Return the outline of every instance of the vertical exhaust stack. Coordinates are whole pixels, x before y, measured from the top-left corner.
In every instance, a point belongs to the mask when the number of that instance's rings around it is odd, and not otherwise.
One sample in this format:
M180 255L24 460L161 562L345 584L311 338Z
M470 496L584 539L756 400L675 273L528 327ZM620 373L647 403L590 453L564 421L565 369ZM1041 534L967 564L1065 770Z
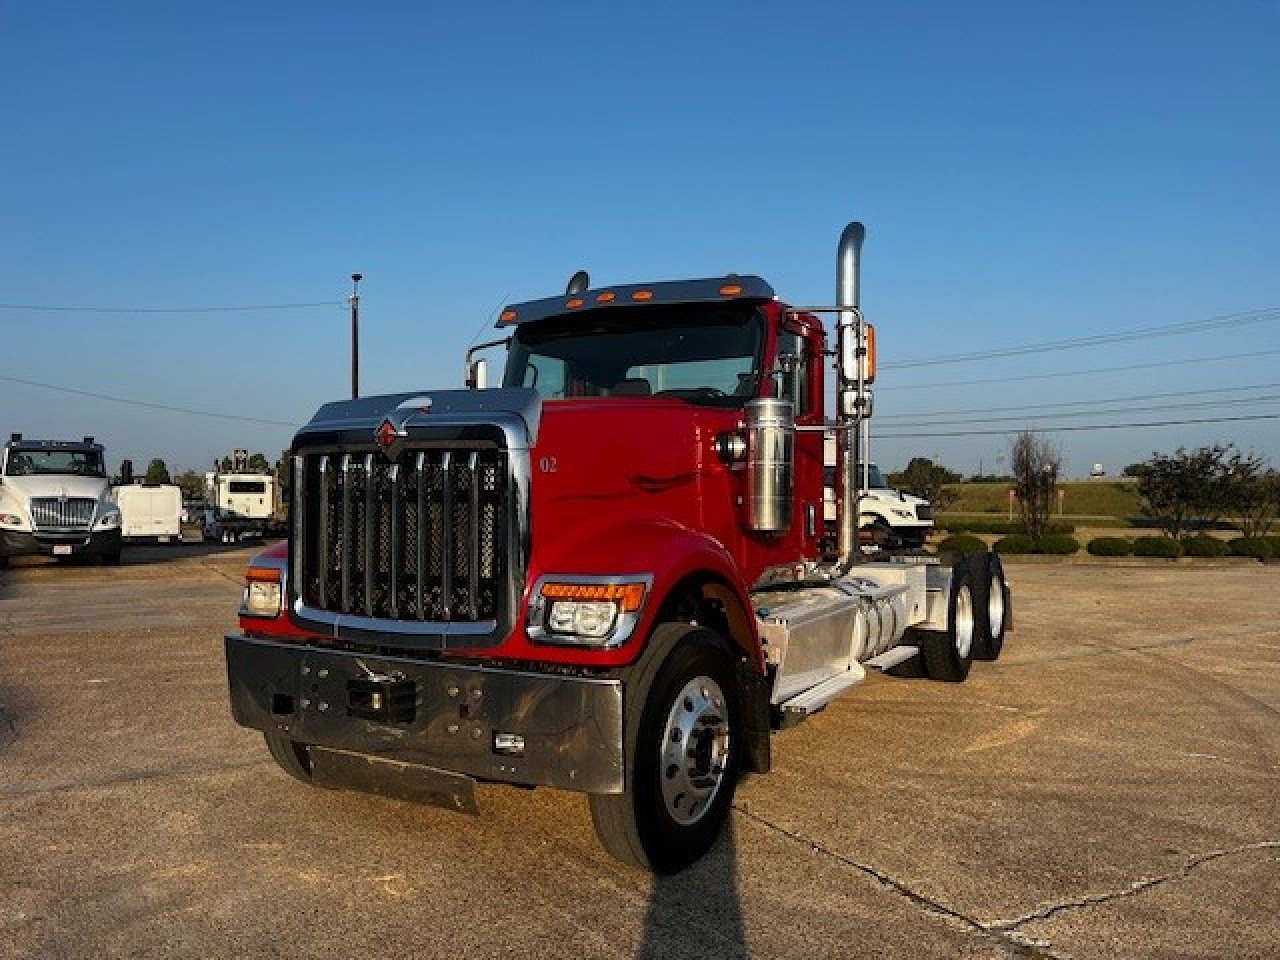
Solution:
M865 389L863 364L859 355L862 341L863 319L860 310L860 262L866 228L859 222L851 222L842 233L838 248L836 305L839 309L837 327L837 457L840 491L837 513L838 532L837 543L839 557L833 574L840 577L853 566L858 554L858 517L861 486L857 473L857 463Z

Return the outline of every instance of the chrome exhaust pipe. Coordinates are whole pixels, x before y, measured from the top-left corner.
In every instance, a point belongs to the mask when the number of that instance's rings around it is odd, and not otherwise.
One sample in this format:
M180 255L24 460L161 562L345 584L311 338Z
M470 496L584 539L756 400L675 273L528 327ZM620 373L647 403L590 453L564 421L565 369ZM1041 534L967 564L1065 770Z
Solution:
M858 520L861 486L857 473L862 415L861 399L865 391L863 364L859 355L863 323L860 311L860 262L866 228L859 221L846 226L840 238L837 257L836 306L840 308L837 323L837 458L840 492L837 508L837 541L838 559L832 575L841 577L850 570L858 556Z

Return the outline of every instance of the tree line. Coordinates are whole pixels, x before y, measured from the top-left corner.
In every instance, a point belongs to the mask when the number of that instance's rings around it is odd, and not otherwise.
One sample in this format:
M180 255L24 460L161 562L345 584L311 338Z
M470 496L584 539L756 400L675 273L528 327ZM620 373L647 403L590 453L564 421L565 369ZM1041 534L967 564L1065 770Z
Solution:
M1136 478L1142 514L1152 520L1170 538L1180 541L1228 519L1248 538L1265 537L1280 520L1280 473L1261 455L1243 452L1230 443L1188 450L1182 446L1172 453L1154 452L1147 460L1125 467L1124 475ZM1049 440L1031 432L1021 432L1010 438L1010 476L1001 478L1013 488L1020 522L1038 550L1046 534L1060 479L1061 457L1059 449ZM937 510L945 510L956 501L953 485L962 482L962 475L925 457L914 457L903 471L888 475L890 484L931 501Z
M141 482L147 485L174 484L180 487L184 499L199 500L205 496L205 478L203 472L191 469L172 475L163 457L150 459L145 471L141 476ZM282 476L288 471L281 472L280 468L287 456L286 450L274 466L262 452L256 452L249 455L246 467L248 473L272 473ZM139 478L135 473L131 478L125 475L125 463L132 465L133 461L121 461L121 468L111 481L118 485L128 481L137 482ZM216 463L222 473L234 472L234 465L231 457L225 456Z

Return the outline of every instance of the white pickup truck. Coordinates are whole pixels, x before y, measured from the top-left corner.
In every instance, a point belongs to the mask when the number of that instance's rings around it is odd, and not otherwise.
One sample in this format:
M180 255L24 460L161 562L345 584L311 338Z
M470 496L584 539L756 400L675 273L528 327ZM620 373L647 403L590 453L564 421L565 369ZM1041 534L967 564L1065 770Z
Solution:
M869 464L867 470L869 482L859 501L859 527L864 533L869 532L871 537L878 545L890 548L918 549L923 546L927 535L934 525L933 507L928 500L889 487L876 464ZM829 536L833 538L836 519L836 481L835 442L829 437L825 445L824 466L824 520Z
M108 564L118 564L121 554L121 512L109 496L109 484L104 461L104 448L89 436L78 442L24 440L21 434L14 434L4 448L0 465L0 566L6 565L12 556L42 554L65 560L75 557L96 557Z

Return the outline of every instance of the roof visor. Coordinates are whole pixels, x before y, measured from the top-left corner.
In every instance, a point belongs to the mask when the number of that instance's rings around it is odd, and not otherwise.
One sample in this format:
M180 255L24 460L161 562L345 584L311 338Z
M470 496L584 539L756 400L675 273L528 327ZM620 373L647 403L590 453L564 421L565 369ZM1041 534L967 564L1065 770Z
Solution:
M760 277L749 275L728 275L724 277L604 287L509 305L502 310L497 326L503 327L576 312L602 308L700 302L724 302L737 299L774 299L774 289Z

